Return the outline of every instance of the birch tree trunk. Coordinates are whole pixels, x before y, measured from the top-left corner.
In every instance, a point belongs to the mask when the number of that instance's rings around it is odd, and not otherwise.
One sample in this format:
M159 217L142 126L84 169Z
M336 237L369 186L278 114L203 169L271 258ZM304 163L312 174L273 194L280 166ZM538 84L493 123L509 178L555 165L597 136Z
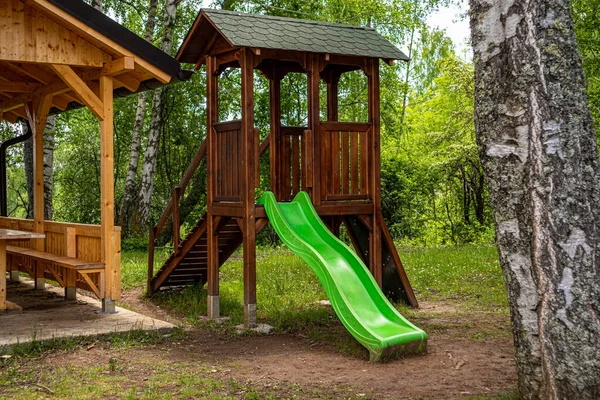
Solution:
M44 171L44 218L51 221L53 213L53 201L52 197L53 187L53 161L55 138L54 138L56 122L56 116L50 116L47 121L44 133L44 147L43 151ZM33 137L24 142L24 158L26 181L28 200L27 218L33 219L33 194L34 190L33 185ZM27 129L25 125L22 129Z
M43 151L44 173L44 218L47 220L52 220L53 214L53 164L55 140L56 116L48 117L44 133L44 147Z
M98 10L98 11L102 12L103 10L103 0L91 0L91 6Z
M496 237L510 304L521 396L526 399L599 399L600 392L600 186L597 144L587 99L581 62L575 39L568 0L470 0L472 37L476 76L476 124L478 144L495 219Z
M133 131L132 134L132 140L130 152L130 158L128 170L126 178L123 198L119 215L119 224L125 232L129 232L129 225L131 213L131 205L135 200L137 192L136 187L139 161L141 150L141 134L146 114L147 92L139 94ZM145 39L149 42L153 42L158 0L150 0L147 20L146 24Z
M164 126L164 111L166 100L166 88L158 88L153 95L153 106L150 126L144 158L141 181L138 209L139 217L137 229L139 233L145 233L148 229L150 214L150 207L154 182L160 137L161 132ZM161 43L161 50L170 55L172 51L177 8L181 0L167 0L165 5L164 16L163 36Z

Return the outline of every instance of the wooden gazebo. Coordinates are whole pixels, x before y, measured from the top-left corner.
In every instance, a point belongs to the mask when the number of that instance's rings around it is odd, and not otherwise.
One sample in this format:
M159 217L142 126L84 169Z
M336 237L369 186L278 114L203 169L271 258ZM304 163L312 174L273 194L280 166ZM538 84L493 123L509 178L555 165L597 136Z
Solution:
M44 288L44 278L55 280L65 288L66 298L74 298L76 286L90 290L102 299L104 312L113 312L115 300L120 299L120 228L114 225L113 110L113 98L166 84L181 77L180 64L168 55L80 0L0 0L0 119L15 123L20 118L27 120L32 130L34 146L34 220L0 217L0 228L8 228L45 234L45 239L9 244L7 268L11 273L11 278L18 279L17 271L28 272L35 280L36 288ZM102 222L99 226L44 221L43 135L48 114L86 106L100 120L101 187L99 198Z
M417 303L381 213L380 172L380 100L379 61L408 60L405 55L373 29L351 26L215 10L202 10L176 56L179 61L207 67L207 137L179 185L173 192L173 198L162 217L150 233L149 290L208 281L208 314L211 319L219 316L219 268L239 246L243 244L245 325L252 326L256 323L256 234L268 223L264 209L256 204L255 190L260 184L260 155L270 148L270 189L279 201L289 200L301 190L309 193L316 210L334 233L339 234L341 223L345 224L356 250L386 293L396 299L402 299L415 307ZM338 82L342 74L354 70L364 71L368 81L368 123L338 122ZM208 175L207 212L183 241L179 236L179 199L206 154ZM306 73L308 81L308 124L300 128L281 125L281 79L290 72ZM241 120L218 121L218 96L219 76L227 68L241 68ZM260 135L254 124L254 69L259 71L270 80L270 131L266 140L260 144ZM174 235L175 251L158 272L154 272L153 243L172 214L175 226ZM319 86L322 79L327 85L327 122L320 119Z

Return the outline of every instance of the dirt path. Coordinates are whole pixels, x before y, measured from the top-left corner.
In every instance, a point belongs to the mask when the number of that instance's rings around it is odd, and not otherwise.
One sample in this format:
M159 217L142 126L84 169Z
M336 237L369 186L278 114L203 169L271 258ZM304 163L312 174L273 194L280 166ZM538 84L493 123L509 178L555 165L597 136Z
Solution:
M451 304L424 304L412 319L429 333L428 351L426 355L409 357L384 364L370 364L364 355L347 355L340 351L340 343L351 340L341 324L323 329L323 340L312 340L302 335L241 336L216 332L208 328L190 329L185 339L153 348L136 349L124 355L128 363L135 363L136 358L150 356L177 362L201 362L219 366L213 376L222 379L233 379L243 382L251 381L260 387L295 386L311 391L328 390L343 387L353 393L370 398L425 398L446 399L503 393L514 390L516 386L514 355L508 317L490 313L458 313ZM137 310L159 318L169 314L148 302L140 300L138 292L126 294L124 301ZM169 322L179 322L171 316Z

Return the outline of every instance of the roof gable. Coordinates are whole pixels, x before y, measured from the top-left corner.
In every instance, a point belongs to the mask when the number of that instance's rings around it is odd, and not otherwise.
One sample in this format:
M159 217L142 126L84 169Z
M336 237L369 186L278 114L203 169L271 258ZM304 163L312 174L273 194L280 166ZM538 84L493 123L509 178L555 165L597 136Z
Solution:
M202 54L211 35L204 35L199 32L205 30L208 22L234 47L248 47L318 53L324 53L390 59L397 59L407 61L408 57L375 30L370 28L320 22L316 21L242 13L220 10L202 9L196 22L188 34L177 56L180 61L194 63L207 54Z

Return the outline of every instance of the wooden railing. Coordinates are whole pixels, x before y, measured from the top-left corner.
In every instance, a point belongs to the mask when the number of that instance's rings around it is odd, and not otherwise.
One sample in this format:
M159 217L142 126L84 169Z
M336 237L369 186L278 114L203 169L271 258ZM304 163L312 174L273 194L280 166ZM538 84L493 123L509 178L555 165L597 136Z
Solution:
M281 197L282 201L287 201L292 200L297 193L302 190L307 190L309 183L306 172L308 163L308 153L311 150L307 144L309 140L306 127L289 127L281 126L281 147L279 153L280 157L281 191Z
M150 229L149 235L148 272L148 281L154 276L154 257L156 241L172 214L173 218L173 240L174 248L177 249L180 242L180 222L179 203L182 196L205 156L207 148L207 143L205 139L196 153L190 165L184 174L178 186L172 190L172 197L156 225Z
M97 263L102 261L101 229L100 225L93 225L69 223L50 221L44 221L45 233L44 252L59 256L71 257L86 261ZM34 228L34 220L0 217L0 228L33 232ZM115 252L113 256L113 269L120 270L120 239L121 227L115 226L112 239ZM58 281L64 280L67 272L64 268L57 267L52 269L48 268L46 272L46 278ZM10 245L33 249L34 241L11 241ZM93 290L82 277L78 275L76 286L88 290ZM96 286L100 288L99 277L95 276L91 279ZM113 272L113 279L120 279L120 273ZM112 286L120 288L120 282L115 282ZM8 269L19 269L17 265L12 265ZM24 266L23 272L28 272L26 266Z
M371 146L373 142L371 123L322 122L320 126L321 154L321 200L329 201L367 200L371 198L370 187L369 167L372 160Z

